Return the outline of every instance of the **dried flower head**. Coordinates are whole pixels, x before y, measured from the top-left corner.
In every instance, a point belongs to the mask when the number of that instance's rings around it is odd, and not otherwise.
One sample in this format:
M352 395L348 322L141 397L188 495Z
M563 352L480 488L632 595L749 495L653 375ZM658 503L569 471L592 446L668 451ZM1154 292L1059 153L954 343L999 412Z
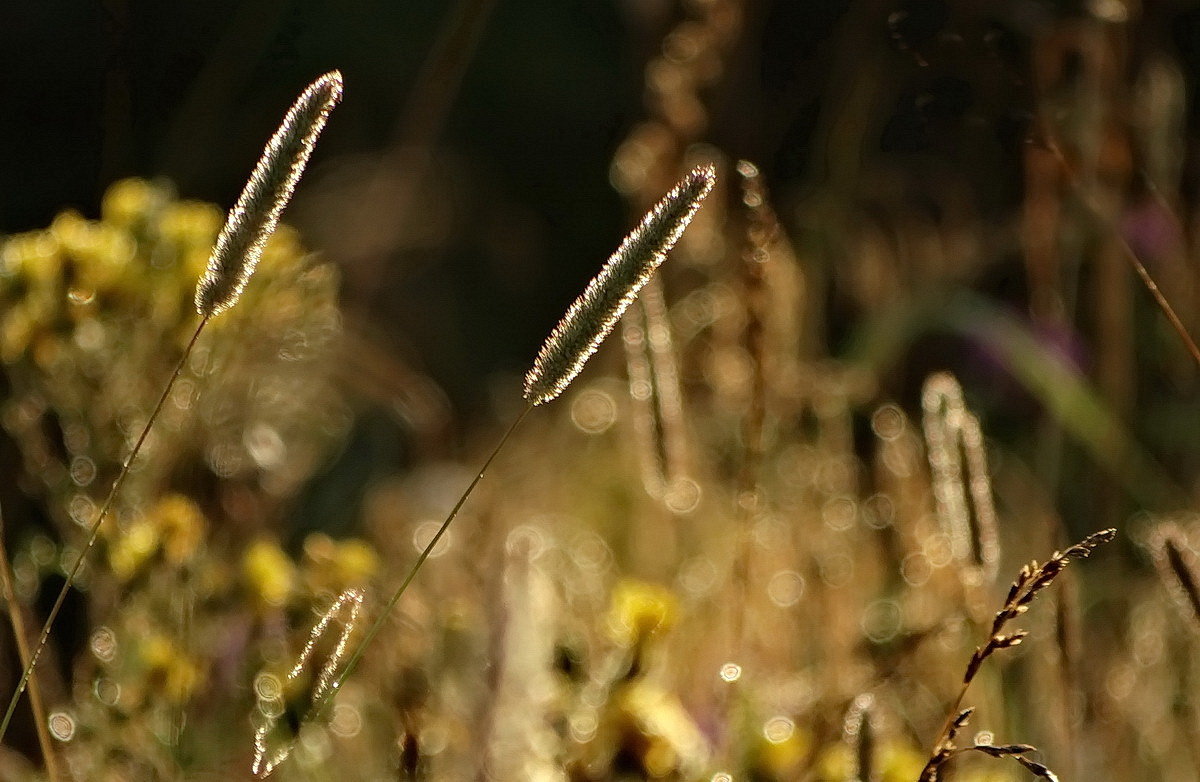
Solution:
M340 71L333 71L322 76L307 87L288 111L279 128L269 141L238 200L229 213L196 290L195 307L202 316L210 317L233 306L254 270L283 210L288 202L313 150L317 138L324 127L329 114L341 99L343 87Z
M664 197L629 235L569 308L543 345L525 378L524 397L533 406L553 400L563 392L614 326L627 307L665 259L666 254L675 244L716 181L715 170L711 165L693 170Z

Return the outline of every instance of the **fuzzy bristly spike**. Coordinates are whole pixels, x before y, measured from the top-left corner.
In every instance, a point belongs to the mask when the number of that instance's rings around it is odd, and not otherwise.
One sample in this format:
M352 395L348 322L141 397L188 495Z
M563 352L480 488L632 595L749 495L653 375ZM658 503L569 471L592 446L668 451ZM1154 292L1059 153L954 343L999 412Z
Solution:
M710 165L693 170L664 197L629 235L570 307L542 346L524 381L524 397L532 407L553 400L563 392L612 329L627 307L665 259L667 253L675 244L716 181L715 169Z
M1200 571L1194 551L1189 547L1186 534L1177 525L1168 523L1159 526L1150 537L1154 561L1161 579L1174 599L1182 617L1194 628L1200 629Z
M236 204L230 211L197 287L195 298L196 309L203 317L211 317L233 306L253 272L284 208L290 199L330 113L342 97L343 85L340 72L333 71L322 76L308 86L287 112L279 128L268 142Z

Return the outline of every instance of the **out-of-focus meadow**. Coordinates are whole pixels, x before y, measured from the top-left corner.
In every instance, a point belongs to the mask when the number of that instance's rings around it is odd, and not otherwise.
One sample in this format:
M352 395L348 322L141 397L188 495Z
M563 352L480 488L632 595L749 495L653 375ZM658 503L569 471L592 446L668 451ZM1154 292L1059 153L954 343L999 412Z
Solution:
M975 707L938 779L977 782L1045 778L1106 782L1200 780L1199 365L1134 269L1141 262L1190 334L1200 334L1198 3L710 0L475 0L313 4L260 0L242 3L106 3L86 13L51 3L0 12L4 110L0 123L0 497L12 587L0 636L0 696L5 702L21 673L12 620L34 635L196 323L192 294L224 215L292 95L323 71L341 68L347 91L240 305L213 320L186 365L67 602L36 676L59 780L250 780L257 751L281 780L630 780L917 782L949 718ZM565 395L529 413L322 718L302 724L322 675L338 669L523 404L520 379L547 331L637 218L691 167L712 163L720 180L657 277ZM1063 572L1009 627L1030 635L986 659L958 705L963 673L1022 567L1108 526L1118 537ZM0 750L0 779L46 779L34 718L25 700Z

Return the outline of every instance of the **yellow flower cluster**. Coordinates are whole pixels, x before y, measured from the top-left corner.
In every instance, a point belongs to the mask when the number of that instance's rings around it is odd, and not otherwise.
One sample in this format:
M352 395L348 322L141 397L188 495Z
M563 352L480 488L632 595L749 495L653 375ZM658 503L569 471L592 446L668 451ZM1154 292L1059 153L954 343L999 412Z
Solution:
M215 205L193 201L177 201L166 186L137 179L114 182L103 197L100 221L87 220L72 209L59 214L48 229L11 236L0 245L0 360L11 364L28 357L37 367L49 367L60 355L66 339L95 339L96 334L77 333L83 324L100 315L149 317L155 323L186 329L196 318L192 303L194 290L225 216ZM298 268L305 255L295 231L281 225L264 249L260 269Z
M201 670L198 663L171 639L161 635L152 635L139 643L139 653L140 659L145 668L149 686L173 703L180 703L187 701L195 691L201 679Z
M274 541L263 539L250 544L243 556L242 570L248 589L264 607L276 607L284 605L292 594L296 581L296 569L290 558Z
M667 589L658 585L626 578L613 588L607 625L611 636L622 646L630 647L666 632L674 625L678 614L678 603L676 597Z
M895 741L883 741L877 750L876 759L880 782L910 782L918 778L929 756L906 743ZM818 772L817 779L823 782L854 782L856 778L854 771L855 764L850 747L845 744L837 744L825 750L818 759L817 766ZM984 782L991 777L964 777L963 781Z
M252 544L245 552L242 563L244 582L249 592L254 595L261 607L280 607L301 594L313 598L338 594L350 587L360 587L372 578L379 568L379 556L369 544L359 539L335 540L324 534L316 533L306 538L299 568L275 541L263 539Z
M108 556L111 569L121 581L129 581L157 554L161 553L165 561L173 567L180 567L194 556L204 538L207 525L202 512L192 501L181 495L171 494L158 501L146 514L122 529L109 528L111 538Z
M302 565L305 584L310 593L314 595L324 594L335 595L347 588L360 586L371 579L379 569L379 557L373 548L363 540L357 539L334 540L321 532L307 537L304 543Z

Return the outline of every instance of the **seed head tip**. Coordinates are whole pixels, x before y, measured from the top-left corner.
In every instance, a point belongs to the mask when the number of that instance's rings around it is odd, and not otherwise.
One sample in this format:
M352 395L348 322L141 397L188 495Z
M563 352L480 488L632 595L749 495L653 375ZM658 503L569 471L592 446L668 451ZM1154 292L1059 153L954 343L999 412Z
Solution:
M524 397L532 405L541 405L559 396L575 377L673 247L716 182L715 168L711 165L694 168L649 211L572 304L544 343L525 378Z
M204 317L211 317L233 306L253 272L284 208L290 199L330 113L343 96L342 74L335 70L322 75L305 89L287 112L279 128L268 142L236 204L231 210L215 244L206 269L198 283L195 299L196 310Z

